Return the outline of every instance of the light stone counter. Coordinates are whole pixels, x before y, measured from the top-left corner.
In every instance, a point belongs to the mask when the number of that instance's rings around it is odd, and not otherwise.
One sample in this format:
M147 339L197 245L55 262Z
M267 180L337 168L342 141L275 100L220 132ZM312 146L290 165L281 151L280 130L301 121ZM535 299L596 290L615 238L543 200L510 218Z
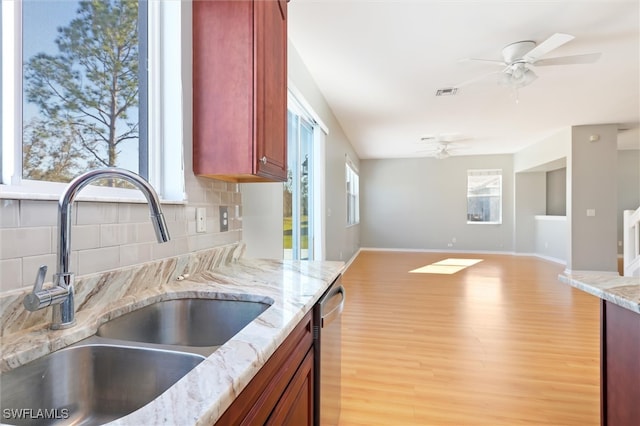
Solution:
M101 308L85 306L77 313L78 324L71 329L60 331L50 331L43 327L34 327L5 335L2 342L2 371L10 369L95 334L98 326L109 319L158 301L190 297L236 299L273 302L272 306L155 400L136 411L109 424L116 425L179 425L183 426L213 424L249 382L344 268L343 262L320 262L235 259L231 262L209 270L194 273L184 280L179 273L195 269L172 264L169 282L153 286L145 286L133 295L116 296L116 302L108 304L95 303ZM91 298L87 295L84 305L90 305ZM165 262L157 270L169 269Z
M572 286L605 300L613 303L619 306L640 314L640 278L636 277L624 277L616 275L602 275L594 273L576 273L568 275L560 275L559 280Z

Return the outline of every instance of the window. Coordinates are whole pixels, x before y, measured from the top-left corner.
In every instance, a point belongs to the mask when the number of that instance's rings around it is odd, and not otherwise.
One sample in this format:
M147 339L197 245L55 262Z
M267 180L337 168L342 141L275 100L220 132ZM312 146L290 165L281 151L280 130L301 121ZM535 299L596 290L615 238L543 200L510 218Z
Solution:
M501 224L502 220L502 213L501 209L502 199L502 170L468 170L467 177L467 223L473 224L477 223L494 224Z
M354 225L359 223L359 177L355 167L349 158L347 156L346 165L346 183L347 205L347 225Z
M163 170L182 170L181 112L179 79L180 65L174 58L180 55L180 6L166 2L119 0L45 2L41 0L2 1L3 38L3 98L2 193L47 193L51 196L64 187L49 182L66 182L87 170L105 167L123 167L148 178L165 199L183 199L183 176L165 176ZM122 197L122 192L107 190L103 194ZM162 144L162 140L171 140L171 146ZM169 113L173 120L161 120ZM161 26L163 33L162 44L159 35ZM172 63L164 59L172 56ZM171 86L163 82L173 80Z

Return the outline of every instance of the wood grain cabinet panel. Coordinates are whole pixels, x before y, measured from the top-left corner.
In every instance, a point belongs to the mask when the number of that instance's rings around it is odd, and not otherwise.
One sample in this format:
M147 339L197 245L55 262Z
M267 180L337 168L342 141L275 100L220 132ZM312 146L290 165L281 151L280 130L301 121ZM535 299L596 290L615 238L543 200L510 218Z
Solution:
M193 168L196 175L237 182L268 181L287 181L287 155L286 133L287 103L287 2L283 0L251 0L243 1L195 0L193 4Z
M313 338L312 315L310 311L301 321L219 419L216 425L283 425L287 424L299 426L312 425L314 412L313 369Z
M633 426L640 425L640 314L603 300L601 317L602 323L601 386L602 426Z

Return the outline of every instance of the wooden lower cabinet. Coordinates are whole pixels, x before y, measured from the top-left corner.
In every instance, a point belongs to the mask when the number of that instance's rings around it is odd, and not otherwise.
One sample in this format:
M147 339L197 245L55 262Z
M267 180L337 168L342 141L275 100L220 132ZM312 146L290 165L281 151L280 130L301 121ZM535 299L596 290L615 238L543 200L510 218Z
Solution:
M310 350L298 370L298 371L285 391L268 420L266 424L276 426L289 426L312 425L314 416L313 364L314 358L313 350Z
M601 424L605 426L640 426L640 314L603 300L601 307L601 320L602 324L601 335Z
M215 424L219 426L226 425L292 425L301 426L313 424L314 402L313 377L313 333L312 314L310 311L300 322L236 399Z

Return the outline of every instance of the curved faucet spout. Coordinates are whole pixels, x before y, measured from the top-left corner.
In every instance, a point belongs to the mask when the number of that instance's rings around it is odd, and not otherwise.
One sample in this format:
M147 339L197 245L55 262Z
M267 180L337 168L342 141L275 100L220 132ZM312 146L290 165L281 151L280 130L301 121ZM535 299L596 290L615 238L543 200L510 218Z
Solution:
M54 287L46 290L38 289L38 283L42 283L46 269L38 275L34 291L25 298L24 305L29 310L36 310L54 304L52 329L60 329L67 328L75 324L74 299L74 274L69 270L71 249L71 214L72 206L78 193L86 186L97 180L107 178L124 180L132 184L144 194L150 209L150 217L153 224L158 242L166 242L170 240L168 229L161 208L159 199L155 190L145 179L130 171L118 168L107 168L89 171L77 177L71 181L60 198L58 205L58 227L59 235L57 257L57 271L53 280Z
M160 206L160 202L155 190L144 178L128 170L117 168L104 168L87 172L73 179L59 199L58 208L58 217L59 237L57 257L58 274L69 272L71 220L71 209L77 195L84 187L97 180L108 178L115 178L124 180L134 185L145 195L150 211L150 217L159 243L170 241L168 229Z

